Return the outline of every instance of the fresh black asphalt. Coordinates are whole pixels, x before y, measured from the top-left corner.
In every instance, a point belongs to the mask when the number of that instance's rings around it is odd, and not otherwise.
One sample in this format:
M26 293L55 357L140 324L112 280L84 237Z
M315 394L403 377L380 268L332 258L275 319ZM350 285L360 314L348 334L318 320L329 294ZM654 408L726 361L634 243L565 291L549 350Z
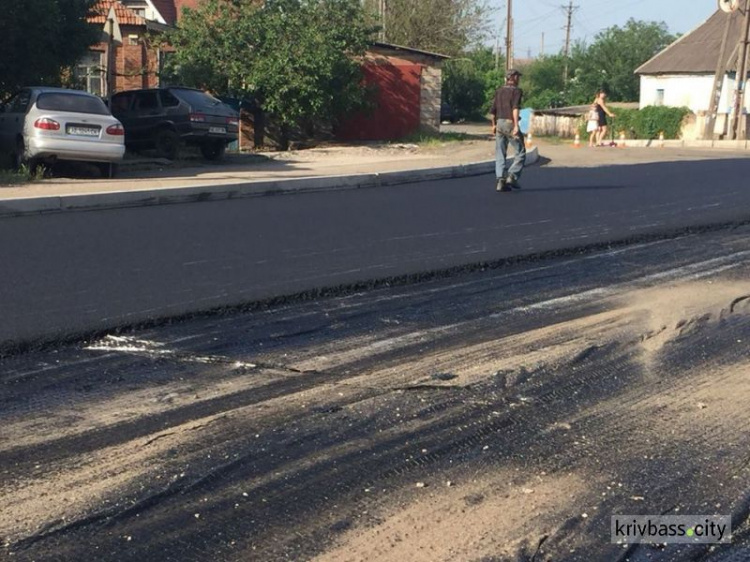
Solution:
M495 192L491 176L410 184L392 187L278 196L240 200L8 218L0 219L0 268L0 345L8 346L63 337L277 297L506 259L672 232L703 225L744 222L750 219L750 160L730 159L592 168L530 167L523 179L523 191L507 194Z

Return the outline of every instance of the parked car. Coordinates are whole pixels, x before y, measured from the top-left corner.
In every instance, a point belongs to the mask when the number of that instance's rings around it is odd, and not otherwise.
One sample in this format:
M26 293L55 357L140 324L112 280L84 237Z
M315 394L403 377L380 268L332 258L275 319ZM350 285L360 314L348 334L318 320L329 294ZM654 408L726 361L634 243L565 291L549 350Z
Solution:
M30 87L23 89L0 109L0 154L11 157L11 162L15 169L26 163L33 169L42 163L50 164L57 160L88 161L97 163L106 177L113 177L116 165L124 157L124 129L121 123L113 117L104 102L99 98L86 92L61 88L39 87Z
M222 157L228 144L237 140L239 128L239 114L228 105L208 94L196 89L179 87L125 91L112 96L110 105L112 112L124 125L126 147L134 149L155 148L160 155L169 159L177 158L181 143L198 146L206 159L214 160Z

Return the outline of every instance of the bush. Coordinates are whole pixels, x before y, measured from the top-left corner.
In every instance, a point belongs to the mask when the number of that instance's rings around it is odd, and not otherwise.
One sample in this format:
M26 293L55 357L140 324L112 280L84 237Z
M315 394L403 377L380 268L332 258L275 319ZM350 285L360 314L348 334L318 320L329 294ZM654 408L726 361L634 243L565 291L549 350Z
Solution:
M536 109L543 109L563 107L566 105L565 92L558 92L550 90L544 90L524 99L524 106L530 107Z
M481 117L484 109L485 93L484 95L485 84L482 76L476 69L472 61L460 60L448 61L444 64L443 84L442 89L443 101L447 102L453 109L458 119L472 119Z
M624 132L627 139L655 139L659 137L659 133L663 131L665 139L676 139L680 137L682 124L685 118L691 111L685 107L678 108L661 106L649 106L639 110L634 110L618 108L611 109L615 115L615 119L610 122L610 127L615 133L615 137L619 138L620 133ZM579 133L583 139L588 135L586 131L586 120L584 115L579 126Z
M504 70L493 70L495 69L487 71L484 75L484 97L481 111L483 115L489 113L492 103L493 103L496 90L505 84L505 74Z
M687 107L678 108L659 106L647 106L637 113L635 128L639 138L652 139L657 138L662 130L666 139L675 139L679 138L683 121L690 111Z

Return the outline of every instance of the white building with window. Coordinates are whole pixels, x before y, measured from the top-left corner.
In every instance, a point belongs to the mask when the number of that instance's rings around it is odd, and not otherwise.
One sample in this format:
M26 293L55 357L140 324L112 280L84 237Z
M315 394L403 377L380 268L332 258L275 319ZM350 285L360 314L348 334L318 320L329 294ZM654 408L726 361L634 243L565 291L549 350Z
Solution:
M714 78L719 61L722 39L728 21L730 26L726 50L722 64L729 62L729 72L725 75L719 105L719 115L727 115L730 111L733 102L736 83L737 46L739 42L743 16L739 11L729 14L717 10L708 20L692 31L684 35L634 71L640 76L640 108L655 105L662 105L676 107L687 107L699 115L708 111L712 95ZM747 107L750 102L750 95L745 100Z

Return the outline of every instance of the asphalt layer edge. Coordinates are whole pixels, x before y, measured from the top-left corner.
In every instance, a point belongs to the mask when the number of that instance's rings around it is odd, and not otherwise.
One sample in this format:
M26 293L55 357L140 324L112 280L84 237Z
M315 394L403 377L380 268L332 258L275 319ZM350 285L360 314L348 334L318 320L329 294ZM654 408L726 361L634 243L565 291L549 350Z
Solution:
M674 239L690 235L704 234L750 226L750 217L742 220L684 227L641 234L618 239L527 254L519 254L494 260L476 262L416 273L412 273L315 288L303 291L230 305L226 305L174 315L160 316L146 320L127 323L115 323L105 327L18 341L8 340L0 342L0 360L16 355L83 342L113 334L126 334L135 330L150 329L200 318L244 313L323 298L340 297L367 290L405 286L490 270L495 270L514 265L540 262L545 260L584 255L649 242Z

